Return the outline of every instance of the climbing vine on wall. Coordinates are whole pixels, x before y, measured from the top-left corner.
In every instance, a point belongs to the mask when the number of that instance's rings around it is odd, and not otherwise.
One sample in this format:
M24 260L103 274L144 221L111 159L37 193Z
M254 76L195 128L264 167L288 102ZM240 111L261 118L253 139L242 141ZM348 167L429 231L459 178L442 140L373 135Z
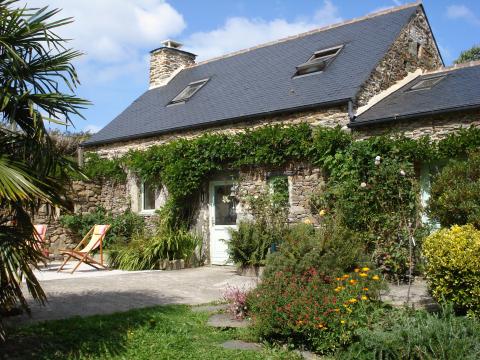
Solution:
M93 178L100 177L125 179L125 170L129 169L145 180L149 180L167 187L170 197L170 201L178 210L191 204L187 199L196 194L203 180L213 171L225 169L238 169L242 167L257 166L280 167L292 161L307 161L326 170L331 182L360 182L370 176L373 160L377 156L394 160L398 163L405 163L405 169L411 169L416 162L461 156L469 151L480 147L480 129L474 128L464 129L440 141L432 142L428 138L410 139L403 136L376 136L356 142L353 136L339 128L311 128L307 123L287 126L275 125L261 127L234 134L205 134L193 139L178 139L166 144L154 146L142 151L131 151L118 159L101 159L95 154L90 154L83 171Z

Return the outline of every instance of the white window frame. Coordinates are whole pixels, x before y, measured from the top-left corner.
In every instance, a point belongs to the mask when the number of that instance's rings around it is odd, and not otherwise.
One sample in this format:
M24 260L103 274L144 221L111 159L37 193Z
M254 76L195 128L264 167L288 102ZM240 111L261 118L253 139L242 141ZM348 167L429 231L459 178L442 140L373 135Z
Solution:
M141 182L140 193L140 214L146 215L150 215L154 214L157 209L156 204L157 203L156 194L155 195L155 207L152 209L146 209L144 208L145 200L145 190L144 192L145 181L143 181Z

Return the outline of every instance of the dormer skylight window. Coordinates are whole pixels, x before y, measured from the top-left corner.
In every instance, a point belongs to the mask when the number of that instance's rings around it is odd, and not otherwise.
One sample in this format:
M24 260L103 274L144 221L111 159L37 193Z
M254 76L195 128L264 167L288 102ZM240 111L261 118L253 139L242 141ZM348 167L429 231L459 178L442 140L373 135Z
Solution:
M296 67L297 71L296 70L295 76L300 76L324 71L327 67L336 57L343 47L343 45L321 50L314 53L307 62L301 64Z
M193 82L187 85L187 87L180 92L175 98L170 101L168 105L183 103L187 101L197 92L207 83L209 79L205 79Z
M413 85L407 89L407 91L411 91L422 90L430 89L440 82L440 81L444 79L446 75L442 73L442 75L433 76L426 78L424 78L417 82Z

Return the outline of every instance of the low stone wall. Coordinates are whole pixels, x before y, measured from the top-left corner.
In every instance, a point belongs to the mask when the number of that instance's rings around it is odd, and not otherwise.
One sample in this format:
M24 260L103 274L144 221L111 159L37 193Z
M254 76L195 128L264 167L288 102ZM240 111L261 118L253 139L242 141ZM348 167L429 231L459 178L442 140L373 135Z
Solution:
M73 203L73 209L76 214L85 214L93 212L99 207L102 207L109 212L116 214L124 213L129 207L129 195L125 184L115 183L109 181L101 182L94 182L74 181L69 192L69 198ZM46 240L52 258L58 258L58 249L67 248L74 248L81 239L62 225L58 219L67 212L54 209L45 205L34 215L33 220L35 224L48 224Z

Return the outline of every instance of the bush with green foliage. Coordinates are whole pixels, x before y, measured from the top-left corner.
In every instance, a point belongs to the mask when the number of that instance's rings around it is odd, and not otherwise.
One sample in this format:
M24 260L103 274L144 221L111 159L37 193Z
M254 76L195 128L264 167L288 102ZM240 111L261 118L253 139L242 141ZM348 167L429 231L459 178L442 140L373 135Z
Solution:
M277 247L277 251L271 254L267 257L266 266L264 273L264 277L269 277L280 271L290 272L299 275L311 268L313 268L322 273L333 275L350 271L359 264L367 261L363 244L358 238L355 233L347 229L341 225L333 218L326 218L321 227L317 228L309 224L298 224L291 227Z
M432 234L424 240L423 252L426 259L426 277L433 296L440 302L452 302L457 311L465 312L472 315L480 316L480 232L471 225L459 226L455 225L448 229L442 229Z
M284 193L275 190L270 193L265 193L259 196L247 198L246 205L253 216L253 220L249 220L241 221L237 229L230 229L230 239L227 243L227 249L230 259L236 264L241 267L250 266L257 266L264 265L266 257L272 244L279 244L283 239L288 230L287 226L288 214L288 193L286 203Z
M480 228L480 153L473 153L465 160L453 160L449 162L435 178L431 187L431 194L428 205L428 212L430 217L446 227L456 224L463 225L468 223Z
M399 154L399 148L392 142L362 142L351 145L348 151L337 155L328 163L331 169L330 176L324 189L312 197L312 207L317 210L335 214L340 224L357 233L357 239L364 244L366 253L370 254L377 267L392 280L404 280L408 278L410 267L410 248L412 235L420 243L423 228L420 219L420 211L419 186L415 174L413 163L408 156ZM418 247L412 254L419 255Z
M320 273L316 269L312 268L301 274L284 271L279 271L266 278L248 295L247 306L250 311L254 331L262 339L271 342L289 343L293 345L301 346L322 354L329 354L351 342L354 330L369 323L371 315L375 313L379 305L375 300L378 293L379 276L373 273L367 268L358 269L354 272L336 278Z
M451 308L447 307L439 314L431 314L424 311L392 310L385 313L377 323L368 327L362 327L355 331L355 342L345 350L336 354L336 358L344 360L359 360L382 359L386 360L421 359L459 359L472 360L480 358L480 322L463 317L455 317Z
M476 45L469 49L461 52L460 55L455 61L456 64L459 64L471 61L476 61L480 60L480 46Z
M110 224L111 227L105 238L104 245L107 249L112 245L123 244L128 243L133 236L143 232L145 225L144 218L130 210L125 211L123 214L113 215L112 213L108 212L102 207L97 207L95 211L87 214L71 214L65 215L60 218L60 223L69 229L79 237L81 240L95 224Z
M113 247L109 252L109 262L112 267L124 270L144 270L161 269L163 261L178 260L183 260L190 265L202 264L202 237L190 232L183 228L172 228L170 222L171 220L168 215L168 206L161 210L153 233L145 231L134 236L131 242ZM196 251L199 255L197 258Z

